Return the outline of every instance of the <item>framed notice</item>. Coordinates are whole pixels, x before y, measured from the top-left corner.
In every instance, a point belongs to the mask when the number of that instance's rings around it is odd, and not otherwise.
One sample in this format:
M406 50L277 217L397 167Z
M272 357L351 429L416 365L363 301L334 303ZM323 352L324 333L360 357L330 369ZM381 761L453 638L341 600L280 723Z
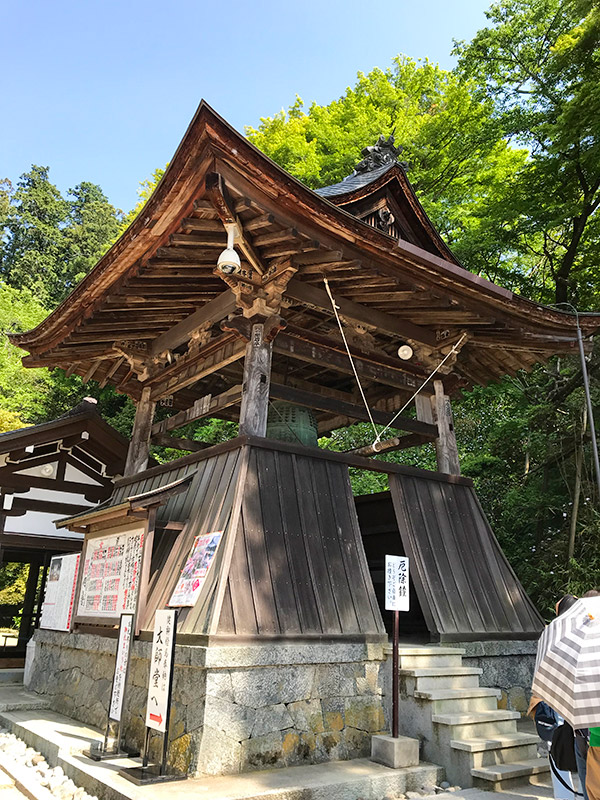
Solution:
M199 596L216 553L223 531L217 531L197 536L194 541L191 551L182 571L180 578L167 605L174 607L187 606L194 606Z
M80 554L70 554L52 557L50 562L41 614L40 623L41 628L63 631L70 631L72 620L78 571L80 559Z
M409 557L390 555L386 555L385 560L385 606L386 610L399 611L408 611L410 606L409 587Z
M86 540L82 566L77 611L77 619L108 619L119 620L121 613L135 613L140 582L144 546L145 528L141 527L115 533L91 537Z
M176 610L162 609L156 611L150 665L148 696L145 725L164 734L168 723L168 711L170 699L171 683L176 626Z

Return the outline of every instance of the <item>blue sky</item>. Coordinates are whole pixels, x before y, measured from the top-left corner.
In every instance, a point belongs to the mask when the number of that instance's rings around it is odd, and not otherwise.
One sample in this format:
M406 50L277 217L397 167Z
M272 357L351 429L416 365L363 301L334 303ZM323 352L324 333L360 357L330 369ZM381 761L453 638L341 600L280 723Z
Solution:
M451 69L452 39L470 39L484 24L488 0L439 0L366 3L353 0L307 0L303 2L174 0L170 4L153 0L0 0L4 64L0 137L0 176L14 181L34 163L50 167L50 176L63 193L84 179L100 184L112 203L127 211L136 203L138 183L167 162L175 150L202 97L239 130L292 104L297 93L308 102L326 103L341 95L359 71L388 67L397 53L431 60Z

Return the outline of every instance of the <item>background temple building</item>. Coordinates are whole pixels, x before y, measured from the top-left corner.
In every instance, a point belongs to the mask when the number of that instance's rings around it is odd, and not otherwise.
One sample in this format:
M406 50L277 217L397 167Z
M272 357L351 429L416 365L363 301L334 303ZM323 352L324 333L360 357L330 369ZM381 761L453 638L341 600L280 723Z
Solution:
M142 687L155 611L168 605L197 536L218 533L216 549L198 598L180 611L171 764L199 775L365 755L371 734L385 729L389 702L386 618L382 596L384 554L409 555L414 583L412 609L403 622L405 637L419 643L508 641L519 659L532 659L514 644L536 640L543 624L495 540L469 479L461 477L449 398L460 389L486 383L576 348L576 317L537 305L465 270L446 247L415 196L391 139L366 149L354 173L340 183L314 192L277 167L202 102L158 187L135 221L59 308L34 330L10 338L30 353L23 362L30 366L62 366L88 380L110 383L134 399L138 409L124 473L108 501L59 521L58 530L85 533L84 555L101 537L143 531L133 686L139 687L125 732L131 741L142 736ZM56 708L102 723L102 702L93 705L76 692L70 708L47 673L83 662L90 650L111 669L104 638L114 636L119 613L96 613L80 599L89 588L84 574L75 621L79 637L39 630L32 686L53 695ZM461 651L449 649L450 700L458 688L484 701L482 724L514 725L515 713L495 708L495 692L477 687L477 670L460 664ZM357 420L390 427L387 432L351 454L319 450L317 436ZM212 447L170 435L181 426L209 416L239 421L239 437ZM436 445L437 473L371 459L376 454L427 443ZM348 467L388 473L390 492L353 499ZM425 740L425 757L447 759L443 736L433 735L431 711L428 718L406 714L406 726ZM426 678L409 652L403 665L405 696L427 693ZM151 442L190 452L175 462L146 469ZM531 741L515 735L513 759L498 745L503 761L521 762ZM154 422L154 409L161 400L173 406L173 416ZM600 326L600 314L580 319L586 338ZM455 759L463 782L478 767Z

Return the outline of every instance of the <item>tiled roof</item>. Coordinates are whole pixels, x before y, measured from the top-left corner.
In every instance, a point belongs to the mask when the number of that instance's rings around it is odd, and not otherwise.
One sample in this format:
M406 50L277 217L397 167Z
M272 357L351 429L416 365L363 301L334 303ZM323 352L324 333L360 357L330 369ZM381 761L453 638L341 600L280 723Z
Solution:
M394 166L396 162L386 164L376 169L361 173L354 173L348 176L341 182L315 190L316 193L325 198L348 193L368 185L374 181Z

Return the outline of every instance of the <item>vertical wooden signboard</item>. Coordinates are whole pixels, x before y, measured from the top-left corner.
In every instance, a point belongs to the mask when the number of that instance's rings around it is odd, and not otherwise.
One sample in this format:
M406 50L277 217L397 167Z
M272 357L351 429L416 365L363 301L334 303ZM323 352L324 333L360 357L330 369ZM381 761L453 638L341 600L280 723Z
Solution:
M139 753L121 748L122 728L121 720L123 710L132 644L134 639L134 623L135 615L131 613L123 613L120 618L119 633L113 678L105 735L103 742L90 746L89 756L96 761L119 757L131 757ZM111 729L115 724L117 731L110 745L109 742Z
M148 694L146 714L146 732L141 767L133 767L120 770L120 774L138 785L144 785L187 778L186 775L167 774L167 758L169 738L169 729L177 618L177 609L162 609L156 611L150 663ZM162 759L160 764L148 765L148 758L150 735L153 730L163 735Z
M410 606L409 589L409 559L403 556L385 555L385 609L394 611L392 683L392 736L398 739L398 702L399 682L398 678L399 656L399 611L408 611Z

